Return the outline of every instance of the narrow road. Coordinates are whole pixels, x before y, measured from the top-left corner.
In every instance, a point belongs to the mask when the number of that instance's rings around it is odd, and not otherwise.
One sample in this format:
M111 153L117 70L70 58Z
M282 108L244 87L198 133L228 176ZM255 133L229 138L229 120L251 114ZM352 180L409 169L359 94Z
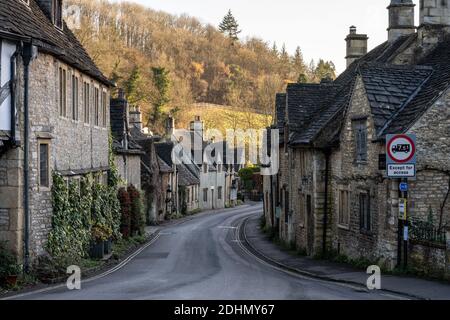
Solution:
M288 274L274 268L243 250L235 228L248 216L262 214L262 205L254 205L212 214L202 214L190 221L163 229L158 239L122 268L111 274L92 281L82 282L82 289L77 291L69 291L65 287L14 297L18 299L73 300L114 299L174 299L241 300L260 299L264 300L297 299L388 299L396 297L377 292L368 292L347 286Z

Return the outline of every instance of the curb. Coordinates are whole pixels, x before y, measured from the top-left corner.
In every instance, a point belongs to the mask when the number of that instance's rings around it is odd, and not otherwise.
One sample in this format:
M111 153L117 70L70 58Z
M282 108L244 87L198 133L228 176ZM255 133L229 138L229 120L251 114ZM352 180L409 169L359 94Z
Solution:
M253 254L258 256L267 262L287 271L311 278L317 279L329 282L353 285L360 287L366 288L364 285L358 282L349 280L341 280L337 279L327 276L321 275L300 269L295 268L288 266L273 259L269 257L256 248L248 239L247 235L245 231L249 218L248 216L241 224L241 237L249 248ZM413 299L422 300L430 300L430 299L412 294L394 290L388 289L381 289L381 291L394 294L405 296Z

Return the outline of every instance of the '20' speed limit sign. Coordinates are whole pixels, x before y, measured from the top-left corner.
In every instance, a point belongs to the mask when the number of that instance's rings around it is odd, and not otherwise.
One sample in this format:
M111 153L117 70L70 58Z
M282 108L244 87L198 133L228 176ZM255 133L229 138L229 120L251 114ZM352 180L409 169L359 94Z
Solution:
M416 173L416 139L415 135L398 134L400 135L388 135L386 138L387 169L388 177L401 178L415 177Z

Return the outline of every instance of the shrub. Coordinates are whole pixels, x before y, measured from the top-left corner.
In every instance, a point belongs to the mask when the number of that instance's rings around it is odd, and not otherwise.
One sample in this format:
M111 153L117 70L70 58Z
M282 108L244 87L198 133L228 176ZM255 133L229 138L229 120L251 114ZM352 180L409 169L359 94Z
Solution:
M141 194L132 184L128 188L128 192L130 200L131 205L130 209L131 219L131 233L133 236L138 235L143 235L145 226L145 218L143 204Z
M18 275L21 271L16 259L14 255L7 247L7 243L5 242L0 242L0 280L4 280L7 276L16 275Z
M130 197L128 192L125 188L121 188L118 193L118 197L120 204L121 220L120 231L123 237L123 238L127 239L130 237L131 231L131 202Z

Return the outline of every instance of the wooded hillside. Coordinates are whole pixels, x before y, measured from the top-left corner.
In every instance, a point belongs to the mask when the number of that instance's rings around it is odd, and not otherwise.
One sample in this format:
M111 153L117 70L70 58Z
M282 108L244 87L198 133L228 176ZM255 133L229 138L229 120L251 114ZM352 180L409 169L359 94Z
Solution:
M152 124L152 129L157 132L161 130L164 117L169 113L184 122L180 114L194 103L203 102L220 105L229 105L244 111L252 111L269 116L273 114L275 93L283 91L287 82L306 81L316 82L327 76L334 77L334 66L330 63L320 60L317 65L304 63L300 48L291 57L282 46L280 50L274 45L255 38L243 40L237 40L218 30L216 26L201 24L198 19L184 15L176 16L154 10L132 3L110 3L104 0L68 0L65 5L78 5L81 9L81 29L74 31L82 43L105 74L117 82L119 87L125 88L131 104L139 104L144 112L145 120Z

